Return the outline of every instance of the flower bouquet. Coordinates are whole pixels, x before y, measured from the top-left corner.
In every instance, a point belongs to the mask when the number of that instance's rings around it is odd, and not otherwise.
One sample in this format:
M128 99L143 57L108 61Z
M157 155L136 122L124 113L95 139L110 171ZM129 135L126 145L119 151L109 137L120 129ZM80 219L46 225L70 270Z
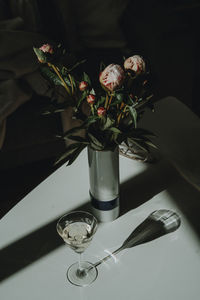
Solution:
M148 154L150 147L155 147L150 138L154 135L147 130L138 128L137 124L143 113L146 106L152 107L152 98L151 87L149 83L149 72L147 64L143 58L138 55L134 55L124 60L123 65L113 63L107 66L101 63L99 77L96 81L88 76L85 72L75 72L79 66L83 61L65 65L63 63L63 57L67 55L64 49L59 45L55 47L46 44L39 48L33 48L41 65L42 73L56 86L62 86L66 93L65 100L61 103L57 103L53 110L59 112L70 106L73 108L73 118L81 121L81 125L72 128L63 134L60 138L73 140L67 147L65 152L55 163L66 162L68 166L73 162L84 148L89 146L94 150L100 151L109 150L114 151L118 145L123 153L125 148L134 153L134 146ZM45 112L50 113L51 111Z

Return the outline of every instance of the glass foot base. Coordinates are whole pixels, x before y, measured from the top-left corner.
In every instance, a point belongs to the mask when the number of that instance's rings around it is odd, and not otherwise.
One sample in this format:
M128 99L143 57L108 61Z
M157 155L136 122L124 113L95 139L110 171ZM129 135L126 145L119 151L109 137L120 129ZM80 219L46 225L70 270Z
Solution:
M69 281L73 284L77 286L85 286L89 285L97 278L98 272L96 268L96 267L93 266L93 264L83 261L85 262L81 262L81 266L83 270L80 271L79 269L79 265L80 264L76 263L70 266L67 272L67 277Z

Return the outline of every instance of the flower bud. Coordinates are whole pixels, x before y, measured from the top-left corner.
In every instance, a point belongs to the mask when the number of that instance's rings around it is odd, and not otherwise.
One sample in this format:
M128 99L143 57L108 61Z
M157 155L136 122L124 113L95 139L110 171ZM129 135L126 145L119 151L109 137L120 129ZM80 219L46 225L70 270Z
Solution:
M87 97L87 102L91 105L93 105L95 101L95 96L93 94L89 94Z
M142 57L138 55L134 55L134 56L127 58L124 63L124 68L127 70L131 70L135 72L137 76L138 75L142 73L145 72L145 67L146 69L145 63Z
M39 48L41 50L45 53L53 54L54 50L53 52L53 47L49 44L45 44Z
M143 81L143 86L145 86L146 85L148 81L146 80Z
M115 90L121 86L124 80L124 72L120 65L114 64L110 64L101 72L99 76L99 80L102 86L107 90L111 91L111 92Z
M53 52L53 48L52 46L48 44L45 44L39 48L37 48L33 47L33 49L37 57L39 62L41 63L45 63L49 60L48 59L46 54L51 54L49 55L53 54L54 50Z
M106 112L106 109L104 107L100 107L97 109L97 113L99 117L101 117L105 116Z
M88 85L89 84L85 81L81 81L79 84L79 90L81 91L85 91L87 89Z

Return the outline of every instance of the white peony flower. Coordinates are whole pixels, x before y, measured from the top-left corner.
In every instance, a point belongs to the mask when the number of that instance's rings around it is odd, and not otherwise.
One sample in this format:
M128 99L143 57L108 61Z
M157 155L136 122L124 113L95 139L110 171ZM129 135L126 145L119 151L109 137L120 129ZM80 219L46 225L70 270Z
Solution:
M112 92L121 86L124 80L124 72L120 65L114 64L110 64L101 72L99 76L99 80L102 86L106 89Z
M128 69L133 71L137 74L136 75L142 74L141 73L145 72L146 67L145 62L142 57L138 55L134 55L134 56L127 58L124 63L124 68L128 70Z

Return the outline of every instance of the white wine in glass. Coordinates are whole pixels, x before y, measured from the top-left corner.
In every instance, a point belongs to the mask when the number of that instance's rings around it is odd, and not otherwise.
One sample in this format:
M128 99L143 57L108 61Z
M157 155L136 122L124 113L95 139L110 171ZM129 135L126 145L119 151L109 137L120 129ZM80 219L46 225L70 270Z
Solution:
M67 272L67 277L70 282L75 285L80 286L85 286L90 284L96 279L97 275L97 270L95 266L88 262L81 261L81 255L89 245L97 229L97 221L95 217L91 214L87 212L81 211L75 211L70 213L66 214L59 219L57 225L57 232L63 239L66 244L77 253L79 254L79 262L76 263L70 266Z

